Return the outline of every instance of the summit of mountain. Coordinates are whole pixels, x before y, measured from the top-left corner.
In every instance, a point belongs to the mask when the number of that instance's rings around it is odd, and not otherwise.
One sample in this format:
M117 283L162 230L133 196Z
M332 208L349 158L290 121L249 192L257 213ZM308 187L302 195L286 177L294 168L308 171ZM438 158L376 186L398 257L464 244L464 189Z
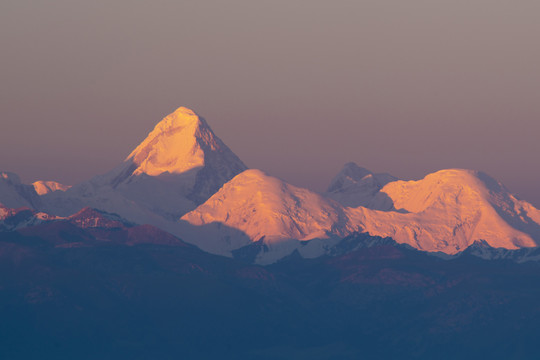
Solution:
M379 210L387 210L391 209L391 204L383 201L374 201L376 194L388 183L398 180L396 177L386 173L374 173L367 169L359 166L353 162L348 162L342 169L332 180L324 196L326 196L335 200L345 206L352 207L362 206Z
M149 223L160 226L163 222L174 221L206 200L231 178L247 168L244 164L213 132L204 119L188 108L181 107L160 121L141 143L135 148L121 164L106 174L94 177L63 192L53 192L43 196L46 210L59 215L68 216L87 206L116 214L136 223Z

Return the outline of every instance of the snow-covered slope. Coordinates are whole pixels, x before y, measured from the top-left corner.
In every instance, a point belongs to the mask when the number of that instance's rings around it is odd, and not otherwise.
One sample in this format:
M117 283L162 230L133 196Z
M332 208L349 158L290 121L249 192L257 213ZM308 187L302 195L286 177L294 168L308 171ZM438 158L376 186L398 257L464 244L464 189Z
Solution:
M114 182L125 182L134 177L144 175L156 177L171 177L175 175L193 178L191 183L182 184L187 190L187 197L196 203L202 203L212 195L226 182L247 168L237 156L215 135L204 119L200 117L191 110L184 107L180 107L161 121L147 137L128 157L125 162L130 164L130 171L129 178L125 179L128 174L124 173Z
M289 254L299 246L298 242L316 239L327 239L344 236L352 230L347 228L347 219L344 214L343 207L333 200L325 198L311 191L290 185L259 170L248 170L238 175L225 185L205 203L193 211L183 216L181 220L195 226L193 233L189 236L183 235L184 240L195 244L204 250L214 253L230 256L232 251L254 242L262 242L267 250L259 255L258 261L264 263L271 262ZM321 255L324 251L320 251L314 256ZM328 245L333 242L329 240Z
M8 172L0 172L0 204L1 204L8 208L22 208L20 207L36 208L41 206L41 199L31 185L22 184L18 175Z
M388 237L421 250L454 254L467 248L476 241L483 241L491 247L511 249L535 246L540 243L540 211L527 202L517 199L500 183L481 172L457 169L443 170L429 175L418 181L400 181L387 174L375 174L352 163L347 164L332 182L325 196L286 183L256 170L248 170L239 158L212 132L206 121L187 108L181 107L163 119L118 167L107 173L63 191L59 184L40 183L25 186L15 174L0 173L0 203L7 208L27 207L58 216L69 216L87 207L118 215L133 223L154 225L210 252L230 256L239 254L252 256L259 263L273 262L296 251L302 256L313 257L324 254L343 237L355 232L365 232L375 236ZM35 189L42 191L46 194L40 197Z
M392 209L391 202L385 202L380 196L377 202L374 202L374 197L385 185L398 179L388 174L384 173L376 174L364 168L360 167L355 162L348 162L333 180L324 195L341 203L342 205L352 207L362 206L379 210L388 210Z
M540 212L529 204L514 197L499 183L483 173L466 170L453 169L436 172L419 181L396 181L387 183L374 197L375 204L380 198L390 202L390 207L385 211L375 210L362 207L345 207L330 199L326 199L310 191L292 186L256 170L248 170L234 178L204 204L182 217L182 221L191 224L194 228L193 233L185 239L210 252L227 255L248 244L258 244L256 260L261 263L272 262L297 250L301 255L309 257L319 256L336 243L335 239L359 231L375 236L387 237L421 250L442 252L453 254L465 249L476 241L484 241L492 247L512 249L535 246L540 240Z
M484 173L469 170L449 169L427 175L424 179L417 181L397 181L387 184L376 196L386 201L390 200L395 211L375 211L360 207L347 210L347 214L353 223L362 224L363 229L373 235L391 237L400 243L405 243L418 249L429 251L440 251L452 254L463 250L478 240L483 240L491 246L511 249L536 246L540 241L540 212L527 202L516 199L504 186Z
M146 138L126 159L122 164L105 175L97 176L64 192L54 192L44 196L45 210L55 214L67 216L87 206L118 214L131 221L142 224L148 223L164 227L166 222L174 221L207 199L226 182L247 168L242 162L212 131L206 121L187 108L181 107L157 124Z
M68 190L71 186L67 185L64 185L58 182L54 181L37 181L33 183L32 184L35 190L38 195L43 195L56 191L64 191Z

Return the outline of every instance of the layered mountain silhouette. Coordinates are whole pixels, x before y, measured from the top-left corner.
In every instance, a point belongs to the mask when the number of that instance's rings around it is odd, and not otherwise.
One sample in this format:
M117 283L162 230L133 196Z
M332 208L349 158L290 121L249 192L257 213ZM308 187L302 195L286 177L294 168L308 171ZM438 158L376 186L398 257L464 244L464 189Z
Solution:
M127 223L114 215L90 209L84 209L74 216L0 234L0 268L5 276L0 276L0 359L106 359L119 358L142 359L152 358L211 359L307 359L412 358L417 359L494 358L534 358L537 352L537 332L540 310L538 306L540 262L518 263L506 260L527 249L513 250L492 249L484 243L477 243L468 250L447 260L398 244L391 240L362 234L352 234L330 249L331 256L305 260L296 253L266 267L206 253L154 227ZM484 261L476 255L480 252L506 254L498 260Z
M187 359L326 359L393 358L436 359L477 358L536 358L539 320L540 210L512 195L503 185L482 172L458 169L441 170L416 181L399 180L389 174L376 174L353 163L346 164L323 195L298 187L255 169L249 169L213 133L204 119L184 107L163 119L140 145L115 169L72 187L46 180L24 185L14 173L0 172L0 274L0 340L0 359L118 359L178 358Z
M15 174L3 173L0 179L0 202L7 209L24 207L51 217L67 218L87 207L114 214L133 224L151 224L208 252L231 257L240 254L249 254L253 261L268 264L293 254L311 259L326 254L345 237L354 233L364 233L394 240L420 250L455 254L480 241L494 248L517 249L537 246L540 242L540 211L530 204L513 196L503 185L482 172L458 169L441 170L417 181L404 181L387 174L376 174L349 162L332 181L326 193L321 194L294 186L258 170L250 169L214 134L205 120L189 109L182 107L163 119L119 166L107 173L71 187L52 182L37 182L32 185L23 185Z

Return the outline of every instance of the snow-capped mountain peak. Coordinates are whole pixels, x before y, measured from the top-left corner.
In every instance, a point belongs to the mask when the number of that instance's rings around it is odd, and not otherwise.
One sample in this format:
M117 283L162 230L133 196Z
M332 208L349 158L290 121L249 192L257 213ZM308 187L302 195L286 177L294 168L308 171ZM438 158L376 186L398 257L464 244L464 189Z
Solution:
M359 166L353 162L349 162L344 165L342 169L339 173L332 181L327 190L327 192L331 192L349 187L356 184L367 176L373 175L373 173L367 169Z
M71 186L62 184L58 182L54 181L40 181L42 180L32 183L32 184L34 188L38 195L43 195L56 191L65 191L72 187Z
M170 221L175 220L209 198L224 184L247 167L213 132L204 119L188 108L181 107L161 120L147 136L120 165L108 173L93 178L68 190L64 193L57 192L45 195L46 210L59 215L67 216L87 206L109 212L116 213L129 220L138 223L148 223L158 226L162 225L161 220Z
M383 186L398 179L386 173L378 174L374 173L367 169L359 166L353 162L348 162L334 178L330 184L325 195L339 202L343 205L351 207L363 206L379 210L388 210L392 206L382 201L374 202L375 196Z
M452 254L463 250L478 240L485 240L490 246L510 249L535 246L540 242L540 212L527 202L519 200L509 193L503 185L484 173L471 170L449 169L435 172L417 181L395 181L384 186L375 197L384 199L392 204L394 211L374 212L363 208L349 209L349 215L353 218L359 214L364 214L356 219L363 224L364 229L373 235L388 236L400 243L406 243L421 250L432 251L441 251Z
M192 169L204 166L204 145L208 146L212 150L219 150L220 146L214 135L204 120L188 108L180 107L157 124L142 143L134 149L132 153L127 157L126 161L131 161L137 166L132 175L146 174L152 176L157 176L165 173L176 174L183 173Z
M217 193L196 209L182 217L182 221L209 231L203 236L196 232L191 236L184 237L185 241L191 242L209 252L231 256L229 252L254 242L262 241L273 250L268 258L260 261L274 261L281 256L289 255L297 245L296 240L305 241L316 239L327 239L333 235L340 236L347 234L347 222L341 205L331 199L327 199L311 191L291 185L277 178L270 176L259 170L250 169L243 172L224 185Z
M256 261L269 262L289 254L296 249L304 256L319 256L333 244L334 236L341 237L355 231L366 232L373 236L388 237L423 251L437 251L454 254L463 250L476 241L485 240L490 246L511 249L535 246L540 242L540 212L531 205L512 196L504 186L484 173L470 170L451 169L435 172L418 181L392 181L372 192L372 204L388 203L388 208L383 211L362 207L343 207L337 202L319 196L305 189L298 188L256 170L248 170L235 177L206 202L181 218L199 229L209 231L203 236L196 234L185 239L207 251L230 256L230 252L252 243L258 245L251 250L259 251ZM351 187L355 190L366 178L371 179L373 175L367 174ZM350 196L351 192L343 192L344 196Z
M231 256L241 253L257 256L256 261L263 263L275 261L296 251L302 256L311 257L322 255L344 237L354 232L361 232L394 240L425 251L439 251L451 254L461 252L476 241L483 240L491 247L513 249L540 245L540 211L530 204L515 197L500 183L483 173L470 170L452 169L435 172L418 181L401 181L390 175L374 173L353 163L347 163L334 179L324 195L294 186L257 170L246 170L246 166L212 131L205 120L190 109L180 107L158 123L143 141L114 170L63 191L50 191L61 186L42 182L31 185L24 185L14 173L0 173L0 203L9 208L28 207L58 216L69 216L88 206L99 211L85 209L78 216L83 223L99 227L106 223L101 212L116 214L132 223L154 225L213 253ZM40 197L36 192L43 184L48 192ZM9 215L5 209L0 212Z
M479 177L480 173L472 170L460 169L445 169L426 175L423 179L416 181L396 181L385 186L381 191L392 199L395 208L405 210L406 212L419 213L431 207L441 206L448 208L450 205L466 203L474 209L490 191L502 189L501 184L496 189L493 185L496 181L490 178L492 182L493 189L488 189L486 185Z
M226 182L247 168L244 164L213 132L204 119L188 108L180 107L157 124L140 145L136 147L121 166L111 172L116 177L111 181L115 187L119 184L133 181L133 177L144 176L159 177L169 183L179 182L184 190L180 191L190 200L198 204L203 202L213 194Z

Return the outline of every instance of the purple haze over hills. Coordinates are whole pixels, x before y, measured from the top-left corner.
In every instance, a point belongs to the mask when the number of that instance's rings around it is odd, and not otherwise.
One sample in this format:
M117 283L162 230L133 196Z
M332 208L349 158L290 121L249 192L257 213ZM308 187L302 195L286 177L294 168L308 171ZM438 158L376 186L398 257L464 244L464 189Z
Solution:
M478 169L489 173L523 198L540 206L539 140L540 128L540 46L538 42L540 2L532 1L495 2L486 0L443 2L439 1L271 1L191 2L157 1L149 3L126 1L75 2L54 0L44 3L25 0L0 4L0 46L2 53L0 92L0 170L17 172L26 183L41 179L73 184L109 170L121 162L162 117L182 105L192 108L205 118L218 136L250 167L259 168L295 184L322 191L346 161L353 161L374 171L390 173L401 178L419 178L436 170L453 167Z

